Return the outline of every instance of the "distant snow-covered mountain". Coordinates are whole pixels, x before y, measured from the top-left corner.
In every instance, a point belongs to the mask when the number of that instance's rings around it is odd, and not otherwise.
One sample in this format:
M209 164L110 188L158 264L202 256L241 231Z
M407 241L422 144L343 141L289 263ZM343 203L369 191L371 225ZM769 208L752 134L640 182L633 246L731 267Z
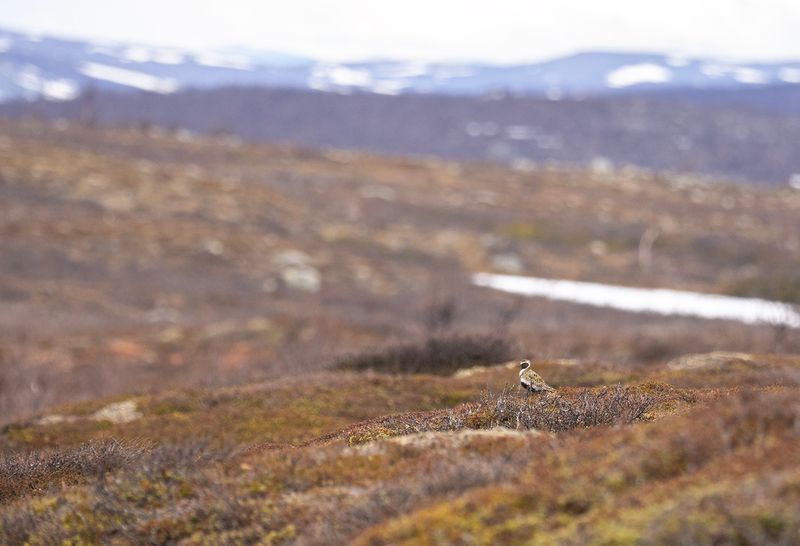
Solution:
M485 95L500 92L553 98L580 97L631 92L709 89L740 89L779 84L800 84L800 62L759 64L690 59L658 54L604 53L584 53L535 64L504 66L481 64L451 64L386 60L354 63L329 63L292 55L241 48L228 48L217 51L196 51L129 44L87 42L29 35L0 30L0 101L27 99L70 100L88 88L119 90L141 90L165 94L188 88L211 88L223 86L257 86L308 89L345 93L360 91L387 94L417 93L430 94Z
M193 51L126 44L85 42L27 35L0 30L0 101L42 98L53 100L68 100L76 97L84 90L91 87L101 90L141 90L166 94L188 87L206 88L227 85L253 85L302 86L306 80L310 61L294 57L234 50L216 51Z

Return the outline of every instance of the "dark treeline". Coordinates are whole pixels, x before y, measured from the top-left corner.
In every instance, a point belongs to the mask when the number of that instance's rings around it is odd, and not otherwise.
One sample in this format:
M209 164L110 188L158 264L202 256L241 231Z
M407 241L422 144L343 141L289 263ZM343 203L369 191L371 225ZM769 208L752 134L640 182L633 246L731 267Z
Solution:
M523 160L586 164L603 157L616 165L632 164L653 169L697 172L738 180L783 184L800 171L800 157L795 144L800 141L800 114L770 111L776 92L783 104L790 99L796 102L800 92L794 86L733 94L713 91L654 95L631 95L581 100L554 100L501 96L484 98L420 95L339 94L285 89L227 88L212 90L188 90L171 95L89 92L70 102L23 102L0 105L0 115L76 119L99 125L165 126L205 133L227 133L253 141L285 142L307 146L354 149L385 153L433 155L446 158L490 160L510 163Z

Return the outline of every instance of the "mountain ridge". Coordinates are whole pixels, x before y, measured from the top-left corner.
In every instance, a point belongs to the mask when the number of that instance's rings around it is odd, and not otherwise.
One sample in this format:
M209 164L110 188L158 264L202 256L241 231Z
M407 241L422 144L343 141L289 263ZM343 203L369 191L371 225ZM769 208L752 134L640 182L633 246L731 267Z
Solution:
M89 88L105 90L147 90L166 94L189 88L211 88L234 85L298 88L347 93L362 91L383 94L411 94L483 95L501 92L554 99L657 90L712 89L744 89L779 84L800 85L800 60L783 62L734 62L710 58L700 59L653 52L633 53L602 51L581 52L539 62L516 64L494 64L482 62L439 62L387 59L352 62L328 62L293 54L242 47L230 47L204 51L126 43L95 42L32 35L0 29L0 101L24 99L70 100Z

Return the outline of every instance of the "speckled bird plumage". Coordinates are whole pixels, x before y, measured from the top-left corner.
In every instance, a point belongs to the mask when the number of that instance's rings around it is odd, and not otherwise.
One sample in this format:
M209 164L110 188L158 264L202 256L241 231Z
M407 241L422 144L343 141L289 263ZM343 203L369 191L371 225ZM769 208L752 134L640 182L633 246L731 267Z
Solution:
M520 371L519 373L521 386L531 393L552 392L556 390L548 385L539 374L530 368L531 364L529 360L523 360L520 364Z

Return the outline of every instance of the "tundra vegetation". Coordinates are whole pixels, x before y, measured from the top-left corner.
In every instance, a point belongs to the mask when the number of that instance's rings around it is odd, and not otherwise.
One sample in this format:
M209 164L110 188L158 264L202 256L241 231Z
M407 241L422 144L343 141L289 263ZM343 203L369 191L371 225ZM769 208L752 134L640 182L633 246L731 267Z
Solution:
M760 189L636 171L604 173L551 167L521 171L490 164L461 164L251 145L152 129L99 130L70 123L0 122L0 544L796 544L800 539L800 346L797 330L685 318L636 315L532 299L526 301L469 285L470 272L518 267L537 276L767 296L794 301L800 227L800 193L787 189ZM518 359L527 356L556 393L530 396L517 386ZM654 223L661 227L648 268L638 262L639 239Z

